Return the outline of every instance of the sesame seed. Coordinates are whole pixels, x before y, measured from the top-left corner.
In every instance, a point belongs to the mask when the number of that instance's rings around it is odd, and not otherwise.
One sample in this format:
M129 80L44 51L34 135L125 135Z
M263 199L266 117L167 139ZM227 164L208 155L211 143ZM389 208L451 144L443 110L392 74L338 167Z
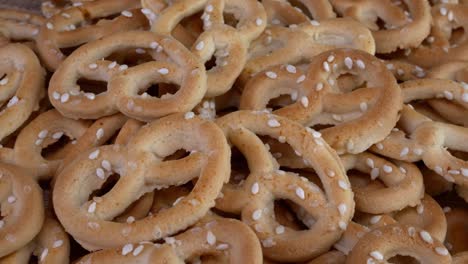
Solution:
M435 166L435 168L434 169L437 174L442 175L443 173L443 169L439 166Z
M40 145L44 142L43 141L42 139L38 139L35 141L35 145Z
M52 30L54 29L54 27L52 23L49 22L47 23L46 24L47 29Z
M104 130L103 128L99 128L96 132L96 137L98 140L102 138L104 135Z
M328 62L326 61L324 61L323 64L323 68L326 72L330 72L330 67Z
M406 174L407 172L405 168L400 166L399 169L403 174Z
M150 48L155 49L160 45L156 42L151 42L150 44Z
M42 139L46 138L48 134L48 130L44 129L45 130L41 130L38 134L38 138Z
M341 180L339 180L338 183L339 187L344 190L349 190L349 186L348 185L345 181Z
M464 177L468 177L468 169L464 168L461 168L461 172Z
M291 100L296 101L298 97L298 92L297 91L293 91L291 94Z
M345 65L349 70L352 69L353 65L353 62L351 58L350 57L346 57L344 60L344 63Z
M371 175L371 180L375 180L378 176L379 177L380 172L379 168L374 168L371 170L370 177Z
M97 206L96 202L92 202L89 206L88 209L88 213L94 213L96 209L96 204Z
M423 151L422 149L418 148L414 149L413 148L413 153L416 155L422 155Z
M263 247L267 248L272 247L275 245L276 245L276 244L273 239L274 238L269 237L271 238L268 238L264 240L261 241L263 246Z
M419 204L416 208L416 210L418 214L422 214L424 211L424 205L423 204Z
M391 173L393 169L392 168L392 167L388 165L384 165L383 168L384 172L389 173Z
M194 112L188 112L184 114L184 118L187 120L194 118L195 116Z
M257 194L259 191L259 185L256 181L252 186L251 189L251 193L253 194Z
M108 65L108 69L112 69L116 67L115 66L118 64L116 63L118 62L114 61L112 62Z
M43 262L47 256L48 254L48 248L45 248L42 252L40 256L40 261Z
M282 225L280 225L275 228L275 233L278 234L283 234L285 230L285 227Z
M307 97L306 96L302 96L300 101L303 107L307 108L309 104L309 101Z
M86 93L84 94L86 98L90 100L94 100L96 96L94 93Z
M296 67L290 64L289 63L286 67L286 70L290 73L295 73L297 72Z
M365 63L361 60L357 59L359 60L356 60L356 65L359 67L357 68L364 69L365 69Z
M255 22L257 26L261 26L263 24L263 20L261 18L257 18L255 21Z
M381 143L377 143L376 146L379 150L383 150L384 148L383 144Z
M214 234L210 231L208 231L206 237L207 242L208 244L213 246L213 244L214 246L216 242L216 238Z
M229 247L229 245L225 243L221 243L223 244L220 244L216 246L216 250L227 250Z
M301 83L305 80L306 76L305 75L301 75L301 77L300 75L296 81L296 83Z
M96 176L101 179L103 180L105 178L105 174L103 169L101 168L97 168L96 171Z
M327 62L331 62L330 63L335 59L335 56L334 55L330 55L329 57L328 55Z
M92 160L96 159L98 156L100 151L98 150L100 149L98 149L94 151L89 154L88 158Z
M369 158L366 159L366 163L370 168L374 168L374 163L373 159Z
M126 17L130 17L129 18L133 16L133 15L130 11L124 10L126 11L122 11L121 14Z
M280 136L279 135L278 140L280 143L285 143L286 141L286 137L284 136Z
M122 249L121 255L122 254L123 256L127 256L126 255L133 251L133 245L131 244L126 244Z
M416 232L415 228L413 227L408 227L408 233L410 237L414 237L414 236Z
M460 174L460 171L459 170L451 169L453 170L448 170L448 172L449 174L458 175Z
M304 190L300 187L297 187L295 191L296 195L301 199L304 200L305 198L305 194Z
M99 66L95 63L91 63L93 64L89 64L88 67L91 69L97 69L98 67Z
M378 260L383 260L384 258L382 254L378 251L371 251L369 255L375 259Z
M433 240L431 236L428 232L423 230L422 232L421 230L419 234L422 240L430 244L434 243L433 242Z
M462 97L463 102L468 102L468 93L464 93L463 92Z
M370 218L370 222L371 224L375 224L377 223L381 220L382 216L381 215L378 215L374 216Z
M62 246L63 244L63 240L58 240L54 241L54 242L52 246L52 248L57 248Z
M268 126L273 128L278 127L282 126L281 125L276 119L269 119L267 122Z
M311 20L310 23L310 24L314 26L318 26L321 24L319 22L315 20Z
M15 196L10 196L7 198L7 202L11 204L16 202L16 200L17 200Z
M453 94L449 91L444 91L443 93L445 98L448 100L453 100Z
M255 210L252 214L252 219L256 221L260 219L262 215L262 210L260 209Z
M57 132L53 134L52 137L54 139L60 139L64 134L64 132Z
M135 249L132 254L134 255L132 256L137 256L143 251L144 247L144 245L140 245L136 248Z
M213 7L211 4L207 6L205 10L208 12L212 12L213 11Z
M126 220L127 223L130 224L134 222L135 222L135 217L131 216L129 216Z
M159 73L163 75L167 75L169 72L170 71L166 68L162 68L158 70L158 74Z
M440 255L445 256L449 254L448 250L446 248L442 247L436 247L435 250L436 253Z
M268 78L272 79L276 79L277 78L277 74L276 73L271 71L267 71L265 74Z
M111 171L111 165L109 161L107 160L103 160L101 163L101 165L105 170L110 171Z
M343 221L339 221L338 225L340 229L345 230L347 229L347 224Z
M69 99L69 94L67 93L65 93L61 95L60 99L61 103L66 103Z
M439 13L443 16L446 16L448 12L448 11L445 7L441 7L439 11L441 12Z
M4 77L4 78L0 80L0 86L3 86L7 84L9 80L9 78L8 77Z
M344 204L342 203L338 205L338 210L341 216L344 216L347 210L347 206Z
M318 82L315 88L316 91L318 91L322 90L324 86L323 83L319 82L319 84Z
M453 21L454 19L454 15L452 11L449 11L448 14L448 19L449 21Z
M400 157L406 156L409 152L409 148L408 147L404 147L401 151L400 153Z
M60 15L68 19L69 18L71 18L71 15L67 13L63 13Z
M205 46L204 41L199 41L201 42L198 42L196 46L195 45L196 50L200 51L203 50L204 46Z
M451 208L448 206L447 206L443 208L444 213L447 213L451 211Z
M327 168L326 173L329 177L334 177L336 175L334 171L330 169L328 169Z

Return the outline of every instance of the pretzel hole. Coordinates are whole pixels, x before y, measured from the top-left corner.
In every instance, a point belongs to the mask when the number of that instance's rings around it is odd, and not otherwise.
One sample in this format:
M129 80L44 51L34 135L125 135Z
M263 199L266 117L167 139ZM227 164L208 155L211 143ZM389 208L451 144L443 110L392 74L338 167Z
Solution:
M100 94L106 92L107 92L107 82L103 81L86 79L87 78L81 78L76 82L82 92L87 93Z
M457 44L465 40L465 31L463 27L453 28L452 30L449 41L452 44Z
M151 85L145 89L142 89L138 91L138 95L142 95L145 93L149 96L153 97L164 98L164 96L172 95L176 93L180 88L180 86L176 84L170 83L156 83Z
M184 158L190 155L190 152L189 152L184 149L178 149L171 154L167 156L163 159L163 161L176 160Z
M447 148L447 150L452 156L462 160L465 161L467 161L468 159L468 153L466 152L455 150L453 150L449 148Z
M65 133L59 140L55 141L51 144L47 145L46 147L41 150L41 156L45 158L47 160L55 160L62 159L64 155L63 154L65 148L71 141L71 140Z
M121 176L117 173L112 173L114 174L109 175L101 185L102 186L97 187L97 189L93 190L90 195L89 194L88 200L92 200L95 197L101 197L108 193L115 185L118 181L120 177Z
M64 54L66 56L68 56L85 43L79 44L74 46L64 47L59 47L60 52Z
M291 95L289 94L283 94L269 100L266 108L268 109L272 109L273 111L295 103L291 98Z
M237 26L239 22L239 20L234 13L228 12L224 11L226 12L223 12L223 18L224 24L231 26L235 28L237 28Z
M113 19L117 18L121 16L121 13L109 14L111 15L106 16L102 16L93 18L89 17L89 13L85 13L87 14L86 21L87 24L91 24L93 25L101 23L108 21L115 20Z
M291 201L286 199L278 199L274 201L274 212L276 221L283 226L288 227L294 230L307 230L309 229L305 223L301 220L297 214L293 209L292 206L300 207Z
M416 259L410 256L408 256L397 254L399 255L394 256L389 259L388 258L388 263L403 264L418 264L422 263L420 262Z
M229 183L237 185L241 185L246 178L250 173L247 160L243 154L242 154L238 148L234 147L232 148L231 149L231 173L229 181Z
M217 62L217 59L215 55L214 55L209 59L211 60L206 61L204 65L205 65L206 71L208 71L216 67L217 65L216 60Z
M176 205L180 200L180 198L189 195L192 190L194 186L192 182L185 183L187 184L177 186L173 186L160 190L156 190L154 193L154 200L151 209L151 213L155 214L162 211L169 209Z
M313 18L313 16L305 4L300 0L289 0L290 5L301 10L303 14L310 18Z

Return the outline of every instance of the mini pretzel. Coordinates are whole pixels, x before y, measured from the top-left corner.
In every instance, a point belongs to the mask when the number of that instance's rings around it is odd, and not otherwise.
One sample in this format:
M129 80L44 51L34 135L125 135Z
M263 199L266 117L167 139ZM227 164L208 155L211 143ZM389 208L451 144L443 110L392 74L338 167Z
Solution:
M261 36L251 43L249 50L249 59L240 78L244 83L253 75L267 69L272 66L284 64L296 64L301 63L305 60L309 61L311 59L322 52L337 48L352 48L366 51L371 54L375 54L375 44L371 32L361 24L350 19L342 19L331 19L320 22L302 24L292 28L286 28L279 26L273 26L268 28ZM283 55L288 53L288 57Z
M117 145L100 147L84 153L63 170L57 179L54 189L53 198L56 213L66 230L81 244L90 250L123 246L127 243L156 240L175 233L188 227L204 216L210 207L214 206L214 201L228 177L229 169L229 149L223 134L215 124L189 115L178 114L162 118L140 129L126 147ZM147 192L175 185L182 185L196 177L199 177L191 193L171 208L133 222L121 223L113 222L112 219L119 215L135 201ZM107 193L100 197L95 197L94 201L88 201L88 195L99 188L114 171L121 175L115 186ZM163 162L162 158L181 148L197 152L183 159ZM178 175L173 175L173 168L177 168L182 172Z
M81 5L66 9L54 15L43 24L37 39L37 46L42 59L49 70L55 71L65 58L65 54L59 49L64 48L75 47L94 40L119 32L138 29L144 27L147 23L144 15L138 9L141 3L136 0L122 0L118 1L106 0L99 0L86 2ZM122 13L118 18L107 20L102 17ZM96 24L92 24L95 19L100 19ZM78 26L88 24L92 26L82 27Z
M440 5L433 6L431 11L432 15L432 26L431 33L426 39L424 44L411 51L407 58L411 62L416 63L424 67L431 67L443 63L460 60L466 61L468 59L467 55L467 38L466 33L455 38L451 38L454 34L453 30L462 27L467 33L468 17L468 6L459 4L438 4Z
M20 168L2 163L0 166L0 196L1 214L2 218L0 221L0 257L3 257L21 248L31 241L39 232L42 226L44 219L44 208L41 189L37 183L20 169Z
M13 40L17 41L22 40L35 40L41 26L45 21L42 17L35 14L23 11L14 10L10 9L0 9L0 35L4 37L8 40Z
M38 257L38 263L51 264L58 263L62 263L66 264L69 263L70 247L68 236L58 222L51 218L46 218L40 232L36 238L18 251L5 257L0 259L0 263L5 264L14 264L27 263L33 254Z
M320 124L332 124L336 126L321 130L324 138L339 154L347 153L360 153L386 136L395 125L401 105L401 92L394 78L384 65L374 57L362 51L345 49L337 49L322 53L314 57L308 66L306 75L297 67L293 66L296 72L291 72L291 66L278 66L270 68L262 74L257 74L246 86L241 97L240 108L260 110L265 109L269 101L278 96L288 94L297 101L273 111L276 114L284 116L308 126ZM338 76L348 73L357 77L361 85L366 80L367 87L352 91L353 86L347 94L338 85Z
M142 242L138 244L128 244L116 250L103 250L88 255L80 259L76 264L95 263L185 263L185 261L195 261L199 256L206 255L221 255L226 254L228 259L225 263L262 263L262 257L260 244L252 231L245 225L237 220L231 219L219 219L203 225L198 225L174 237L165 238L165 244L154 244L146 242Z
M34 53L28 48L21 44L10 44L0 48L0 125L2 129L0 131L0 141L20 127L28 119L32 112L39 108L39 101L42 97L44 93L44 77L45 73Z
M430 32L431 26L431 12L429 3L425 0L403 0L408 8L407 12L389 0L331 0L332 5L340 14L351 17L362 23L372 30L376 45L376 49L377 53L389 53L399 49L411 48L416 47L427 37ZM376 22L378 18L384 20L386 28L381 30Z
M52 103L59 112L68 118L97 118L113 114L120 111L126 115L139 120L150 120L173 113L188 111L201 101L206 91L206 76L204 68L197 58L179 43L170 37L166 37L148 32L131 31L112 35L87 44L81 47L72 54L62 64L52 77L49 88L49 97ZM126 65L119 65L115 62L102 59L117 51L129 48L140 48L146 50L156 61L147 62L130 68ZM144 91L153 83L159 82L174 83L180 85L180 89L174 94L158 98L153 98L146 93L138 94ZM107 82L108 91L96 95L82 92L76 82L80 77Z
M348 180L338 158L327 144L320 138L315 138L302 126L285 118L257 111L239 111L227 115L217 120L218 125L223 129L229 141L240 150L246 158L249 165L250 173L240 186L228 184L223 187L223 196L217 200L217 209L234 213L241 213L243 222L252 227L262 242L264 255L271 259L281 261L295 261L306 260L324 253L340 236L350 220L354 210L354 204ZM256 134L284 139L291 147L300 153L309 166L315 169L324 187L324 192L312 182L296 174L279 170L279 167ZM316 222L305 231L296 231L280 225L274 218L274 199L289 199L315 218ZM303 243L317 237L321 237L320 243Z
M305 6L305 10L295 7L287 0L263 0L262 3L265 9L268 18L269 24L278 25L285 25L300 24L306 22L310 22L311 19L321 21L332 18L336 17L335 13L333 12L333 8L328 0L321 0L317 1L311 0L303 0L297 1Z
M385 263L390 258L396 255L403 255L410 256L422 263L436 264L437 263L451 263L451 257L448 251L440 241L430 235L427 231L407 225L396 224L394 225L389 225L377 228L367 233L359 240L350 253L347 258L346 263Z

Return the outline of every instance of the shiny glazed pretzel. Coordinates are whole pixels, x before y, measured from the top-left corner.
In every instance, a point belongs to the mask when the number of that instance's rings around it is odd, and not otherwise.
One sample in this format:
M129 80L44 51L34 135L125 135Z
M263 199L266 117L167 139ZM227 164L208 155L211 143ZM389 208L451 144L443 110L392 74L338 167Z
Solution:
M303 63L304 59L308 61L315 56L325 51L337 48L351 48L365 51L371 54L375 54L375 44L371 32L365 27L359 23L347 18L325 20L319 23L317 22L306 23L288 28L277 26L268 27L256 40L252 42L249 48L248 61L240 78L244 83L255 74L275 65ZM288 57L283 55L288 53Z
M89 1L62 11L56 14L43 23L37 39L37 46L41 57L48 69L55 71L67 56L59 49L76 47L85 43L119 32L143 28L147 23L144 15L139 11L140 1L134 0L122 0L118 1L108 0L100 0L96 1ZM113 19L105 19L106 16L115 15L121 13L121 15ZM93 24L93 20L99 19L98 23Z
M147 32L130 31L123 33L119 33L87 44L81 47L70 56L53 75L49 87L49 97L52 103L60 113L69 118L97 118L113 114L119 111L138 120L150 120L173 113L189 111L200 102L206 91L206 74L202 63L181 44L172 38ZM130 68L126 65L119 65L114 61L107 61L106 57L119 50L139 48L149 53L154 60ZM160 82L173 83L181 86L175 94L154 98L143 92L152 84ZM99 94L81 92L76 82L82 77L107 82L107 91Z
M44 18L35 14L24 11L13 10L7 9L0 9L0 46L7 43L11 40L16 41L35 40L41 26L45 22Z
M135 244L128 244L116 250L104 250L89 254L79 260L76 264L95 263L184 263L186 261L200 261L199 257L205 255L224 256L228 259L221 263L249 263L258 264L262 263L262 253L260 244L254 233L243 223L233 219L225 219L221 218L207 223L203 225L199 224L174 237L167 237L164 244L155 244L148 242L142 242Z
M274 113L299 122L307 126L313 126L318 124L335 125L321 131L325 140L340 154L346 153L360 153L385 137L395 125L401 105L401 92L394 77L379 60L367 53L362 51L346 49L337 49L325 52L313 57L308 65L305 73L298 67L291 65L283 65L270 68L251 79L246 86L241 97L240 109L248 109L261 110L266 108L270 100L282 95L290 95L293 101L291 104L279 107ZM354 76L354 85L341 87L339 77L344 74L350 74ZM366 87L353 90L353 89L365 83Z
M143 127L132 137L127 147L116 145L100 147L83 153L61 172L57 179L53 194L55 210L60 221L68 232L86 248L92 250L122 246L128 243L135 243L160 239L184 229L198 221L211 208L229 174L229 149L224 136L218 127L212 123L190 115L176 114L158 120ZM191 193L170 209L143 218L133 222L118 223L111 221L123 212L134 202L146 193L176 185L181 185L198 177ZM93 191L98 190L110 175L115 173L120 175L118 181L110 191L101 196L97 195L90 201ZM163 161L164 157L181 148L194 153L179 160ZM173 174L176 167L180 174Z
M39 108L39 102L44 94L44 78L45 72L41 66L39 61L33 52L27 46L20 44L10 44L0 48L0 138L0 142L6 137L16 130L28 119L32 112Z
M0 219L0 258L12 253L21 248L31 241L40 231L44 220L44 206L42 198L42 191L38 184L18 167L1 163L0 166L0 207L2 219Z
M240 186L231 183L224 186L221 197L217 201L216 207L221 210L233 213L241 213L242 221L254 229L262 243L264 255L271 259L281 261L295 261L306 260L324 253L340 236L345 229L354 212L354 203L348 180L338 158L327 144L320 138L315 137L298 123L289 120L283 117L277 116L259 111L239 111L227 115L217 120L217 124L222 128L231 144L238 148L246 158L249 166L250 173ZM296 174L279 170L279 166L257 135L269 136L288 143L295 150L300 153L309 166L315 169L324 187L324 192L315 184L307 179ZM287 199L299 206L317 221L306 230L297 231L281 225L274 219L274 199ZM310 241L318 237L322 239L312 244L303 241Z
M389 53L399 49L403 49L416 47L428 36L431 26L431 15L430 6L427 0L403 0L408 9L407 11L390 0L330 0L334 8L342 15L351 17L362 23L372 30L376 45L376 53ZM380 29L376 22L380 17L386 24L384 29Z

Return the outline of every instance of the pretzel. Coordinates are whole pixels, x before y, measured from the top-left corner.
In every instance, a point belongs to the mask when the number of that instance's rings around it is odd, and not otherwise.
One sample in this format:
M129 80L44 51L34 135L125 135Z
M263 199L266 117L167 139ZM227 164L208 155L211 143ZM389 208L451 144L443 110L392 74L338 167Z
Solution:
M12 253L29 243L39 232L42 226L44 219L44 208L41 190L38 184L26 174L20 168L2 163L0 166L0 199L2 219L0 221L0 258Z
M52 71L56 70L67 56L59 49L75 47L106 36L119 32L143 28L146 24L146 18L138 9L140 6L140 2L136 0L122 0L118 1L106 0L101 0L97 1L91 1L82 3L82 5L72 7L64 10L54 15L43 24L37 39L37 45L39 53L47 68ZM119 16L110 20L104 17L113 15L123 13ZM93 25L94 19L99 21ZM84 27L88 24L92 25Z
M242 221L252 227L262 242L264 255L272 260L285 261L295 261L306 260L324 253L340 236L352 216L354 205L348 181L343 169L336 156L322 139L315 138L300 125L285 118L256 111L239 111L227 115L217 120L217 124L222 128L230 142L239 149L246 158L249 165L250 173L242 184L238 186L231 183L224 186L223 195L217 201L216 207L221 210L233 213L241 213ZM279 166L255 134L266 135L277 139L281 137L294 149L298 151L311 167L315 168L325 189L324 193L313 183L292 173L279 170ZM279 225L273 216L274 212L273 207L274 199L289 199L315 218L315 224L305 231L296 231L286 228L276 231ZM313 245L303 242L316 237L321 237L321 242ZM332 172L334 177L327 176Z
M70 118L97 118L113 114L119 111L126 115L136 119L146 121L173 113L188 111L201 101L206 91L206 76L204 68L197 58L174 39L147 32L130 31L112 35L85 45L81 47L68 57L52 77L49 88L49 98L56 109L63 115ZM115 62L101 59L117 51L129 48L138 48L145 49L156 61L150 61L127 69L126 65L119 65ZM175 94L158 98L154 98L142 92L153 83L164 82L179 84L180 88ZM80 77L107 82L107 91L96 95L82 92L76 82Z
M468 211L464 208L450 208L448 212L445 213L447 224L447 228L446 245L450 250L452 254L468 251L468 239L467 232L468 234L467 224L465 220L468 215Z
M346 263L384 263L390 258L398 254L410 256L423 263L451 263L451 257L448 251L440 241L432 237L427 231L408 225L397 224L393 225L389 225L377 228L367 233L359 240L350 253L347 258Z
M362 51L346 49L336 49L319 54L312 59L305 75L297 66L295 73L290 71L291 66L278 66L270 68L261 74L257 74L245 87L241 98L240 109L264 110L270 100L280 95L290 95L296 102L278 109L273 113L287 117L307 126L311 126L319 124L336 125L321 131L325 140L340 154L349 153L360 153L385 137L394 126L397 120L397 114L401 107L401 93L394 78L381 62L374 57ZM351 91L355 87L348 88L351 92L343 94L337 82L339 76L348 73L355 75L360 86L366 80L367 87ZM281 83L279 89L277 83Z
M0 48L0 118L0 142L7 136L14 132L27 120L31 113L39 108L39 100L43 97L44 77L45 73L34 53L28 48L21 44L10 44Z
M249 59L240 78L245 83L251 76L260 72L274 65L289 64L296 64L301 63L305 60L309 61L315 56L325 51L337 48L352 48L366 51L371 54L375 54L375 45L370 31L359 23L349 19L342 18L325 20L319 23L315 22L302 24L292 28L286 28L279 26L274 26L268 27L261 36L251 43L249 50ZM283 55L288 53L288 57Z
M333 6L341 15L351 17L362 23L371 29L376 43L376 49L377 53L389 53L399 49L411 48L416 47L429 35L431 27L431 12L429 3L425 0L405 0L408 11L403 10L402 8L390 1L361 0L357 1L351 0L330 0ZM380 29L376 22L379 17L385 22L385 29Z
M68 237L58 222L51 218L46 218L40 232L36 238L24 247L12 254L0 259L1 264L12 264L27 263L33 254L38 257L38 263L50 264L57 263L69 263L70 246Z
M189 114L177 114L159 119L140 129L130 141L128 147L116 145L104 146L86 152L79 156L61 172L56 181L53 196L55 210L60 221L68 232L84 247L91 250L123 246L128 243L156 240L178 232L188 227L204 216L221 190L223 182L227 180L229 168L229 150L222 132L212 123L193 117ZM169 209L133 222L121 223L113 222L112 219L119 215L131 204L147 192L185 183L200 175L191 193L176 205ZM113 172L121 175L115 186L104 195L96 197L93 201L88 201L88 195L99 188ZM163 158L179 148L198 151L183 159L163 162ZM172 171L173 166L183 169L177 177Z
M468 47L466 42L466 38L465 34L451 38L456 33L452 30L462 27L465 33L467 30L468 20L468 6L459 4L440 4L432 7L431 11L432 15L432 26L430 35L426 39L423 45L414 49L406 58L410 61L424 67L431 67L443 63L460 60L466 61L467 59L466 55Z
M44 18L35 14L29 12L10 9L0 9L0 36L4 36L6 44L9 40L20 41L30 40L35 40L41 26L45 22Z
M226 254L228 259L225 263L262 263L261 247L253 232L245 225L237 220L231 219L220 219L208 223L204 225L198 225L174 237L167 237L164 244L155 244L144 242L133 244L127 244L121 248L112 250L103 250L88 255L80 259L76 264L93 263L145 263L149 262L154 263L183 263L187 260L195 261L200 256L205 255L221 255Z
M265 9L267 16L269 24L278 25L286 25L286 26L308 22L312 19L319 21L337 17L333 11L333 8L330 3L326 0L313 1L309 0L303 0L297 1L304 6L304 10L299 7L294 7L289 1L285 0L263 0L262 3Z

